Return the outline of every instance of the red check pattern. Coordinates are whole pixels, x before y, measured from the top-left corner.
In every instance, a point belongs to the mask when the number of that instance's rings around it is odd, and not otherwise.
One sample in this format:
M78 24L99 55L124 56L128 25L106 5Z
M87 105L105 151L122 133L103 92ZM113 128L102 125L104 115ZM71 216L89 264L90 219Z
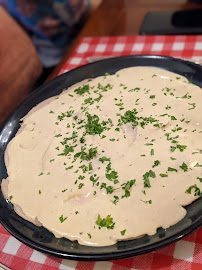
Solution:
M132 258L120 260L103 262L81 262L65 260L45 255L26 246L13 237L0 225L0 262L14 270L53 270L57 269L66 270L150 270L158 269L169 270L198 270L202 269L202 228L174 244L154 252ZM131 36L129 37L100 37L94 38L88 37L81 39L75 51L62 68L60 74L87 63L86 57L99 56L116 56L140 54L150 54L171 56L176 57L189 58L195 60L202 56L202 36Z

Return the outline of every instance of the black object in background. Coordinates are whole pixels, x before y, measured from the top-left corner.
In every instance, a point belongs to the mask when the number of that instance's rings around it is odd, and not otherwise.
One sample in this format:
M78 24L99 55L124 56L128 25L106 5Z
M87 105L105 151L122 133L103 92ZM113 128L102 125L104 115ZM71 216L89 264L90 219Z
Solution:
M181 34L202 34L202 9L195 9L191 10L180 11L170 12L151 12L147 13L144 19L139 32L142 35L161 35L176 34L174 35Z

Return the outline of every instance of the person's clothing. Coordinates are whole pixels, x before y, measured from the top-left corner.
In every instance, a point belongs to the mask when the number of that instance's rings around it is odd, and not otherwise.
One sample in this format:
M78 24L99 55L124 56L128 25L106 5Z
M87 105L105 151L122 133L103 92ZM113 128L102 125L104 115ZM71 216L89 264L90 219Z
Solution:
M84 13L88 11L90 3L90 0L0 0L0 4L2 4L7 11L17 20L19 24L25 28L30 35L38 51L39 56L42 63L44 67L51 67L55 65L59 62L67 47L70 42L75 24L77 24L79 20Z

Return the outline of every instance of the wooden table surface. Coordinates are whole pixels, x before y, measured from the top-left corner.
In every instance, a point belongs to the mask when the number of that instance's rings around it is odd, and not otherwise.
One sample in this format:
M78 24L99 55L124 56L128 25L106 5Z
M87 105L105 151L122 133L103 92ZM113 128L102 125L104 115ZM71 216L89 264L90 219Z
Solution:
M102 0L101 4L97 9L90 13L89 17L86 23L80 33L69 48L59 64L58 64L54 70L48 78L48 81L56 77L64 64L71 55L75 49L80 39L80 38L88 36L102 36L135 35L139 34L139 30L143 21L144 17L147 12L162 11L177 11L198 8L202 8L202 5L197 4L187 0Z

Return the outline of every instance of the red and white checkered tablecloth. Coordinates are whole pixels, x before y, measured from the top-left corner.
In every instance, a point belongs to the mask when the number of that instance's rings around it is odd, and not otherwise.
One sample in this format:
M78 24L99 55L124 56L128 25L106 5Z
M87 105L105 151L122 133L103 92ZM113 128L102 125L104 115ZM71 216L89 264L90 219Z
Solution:
M138 270L152 270L156 269L173 270L202 270L202 228L179 241L169 246L154 252L132 258L105 262L81 262L65 260L45 255L26 246L13 237L0 225L0 262L14 270L21 270L25 269L36 270L51 270L55 269L68 270ZM62 68L60 74L77 67L81 65L87 64L86 58L92 56L115 56L139 54L153 54L195 59L202 56L202 35L194 36L156 36L102 37L95 37L97 38L88 37L81 39L75 51Z

